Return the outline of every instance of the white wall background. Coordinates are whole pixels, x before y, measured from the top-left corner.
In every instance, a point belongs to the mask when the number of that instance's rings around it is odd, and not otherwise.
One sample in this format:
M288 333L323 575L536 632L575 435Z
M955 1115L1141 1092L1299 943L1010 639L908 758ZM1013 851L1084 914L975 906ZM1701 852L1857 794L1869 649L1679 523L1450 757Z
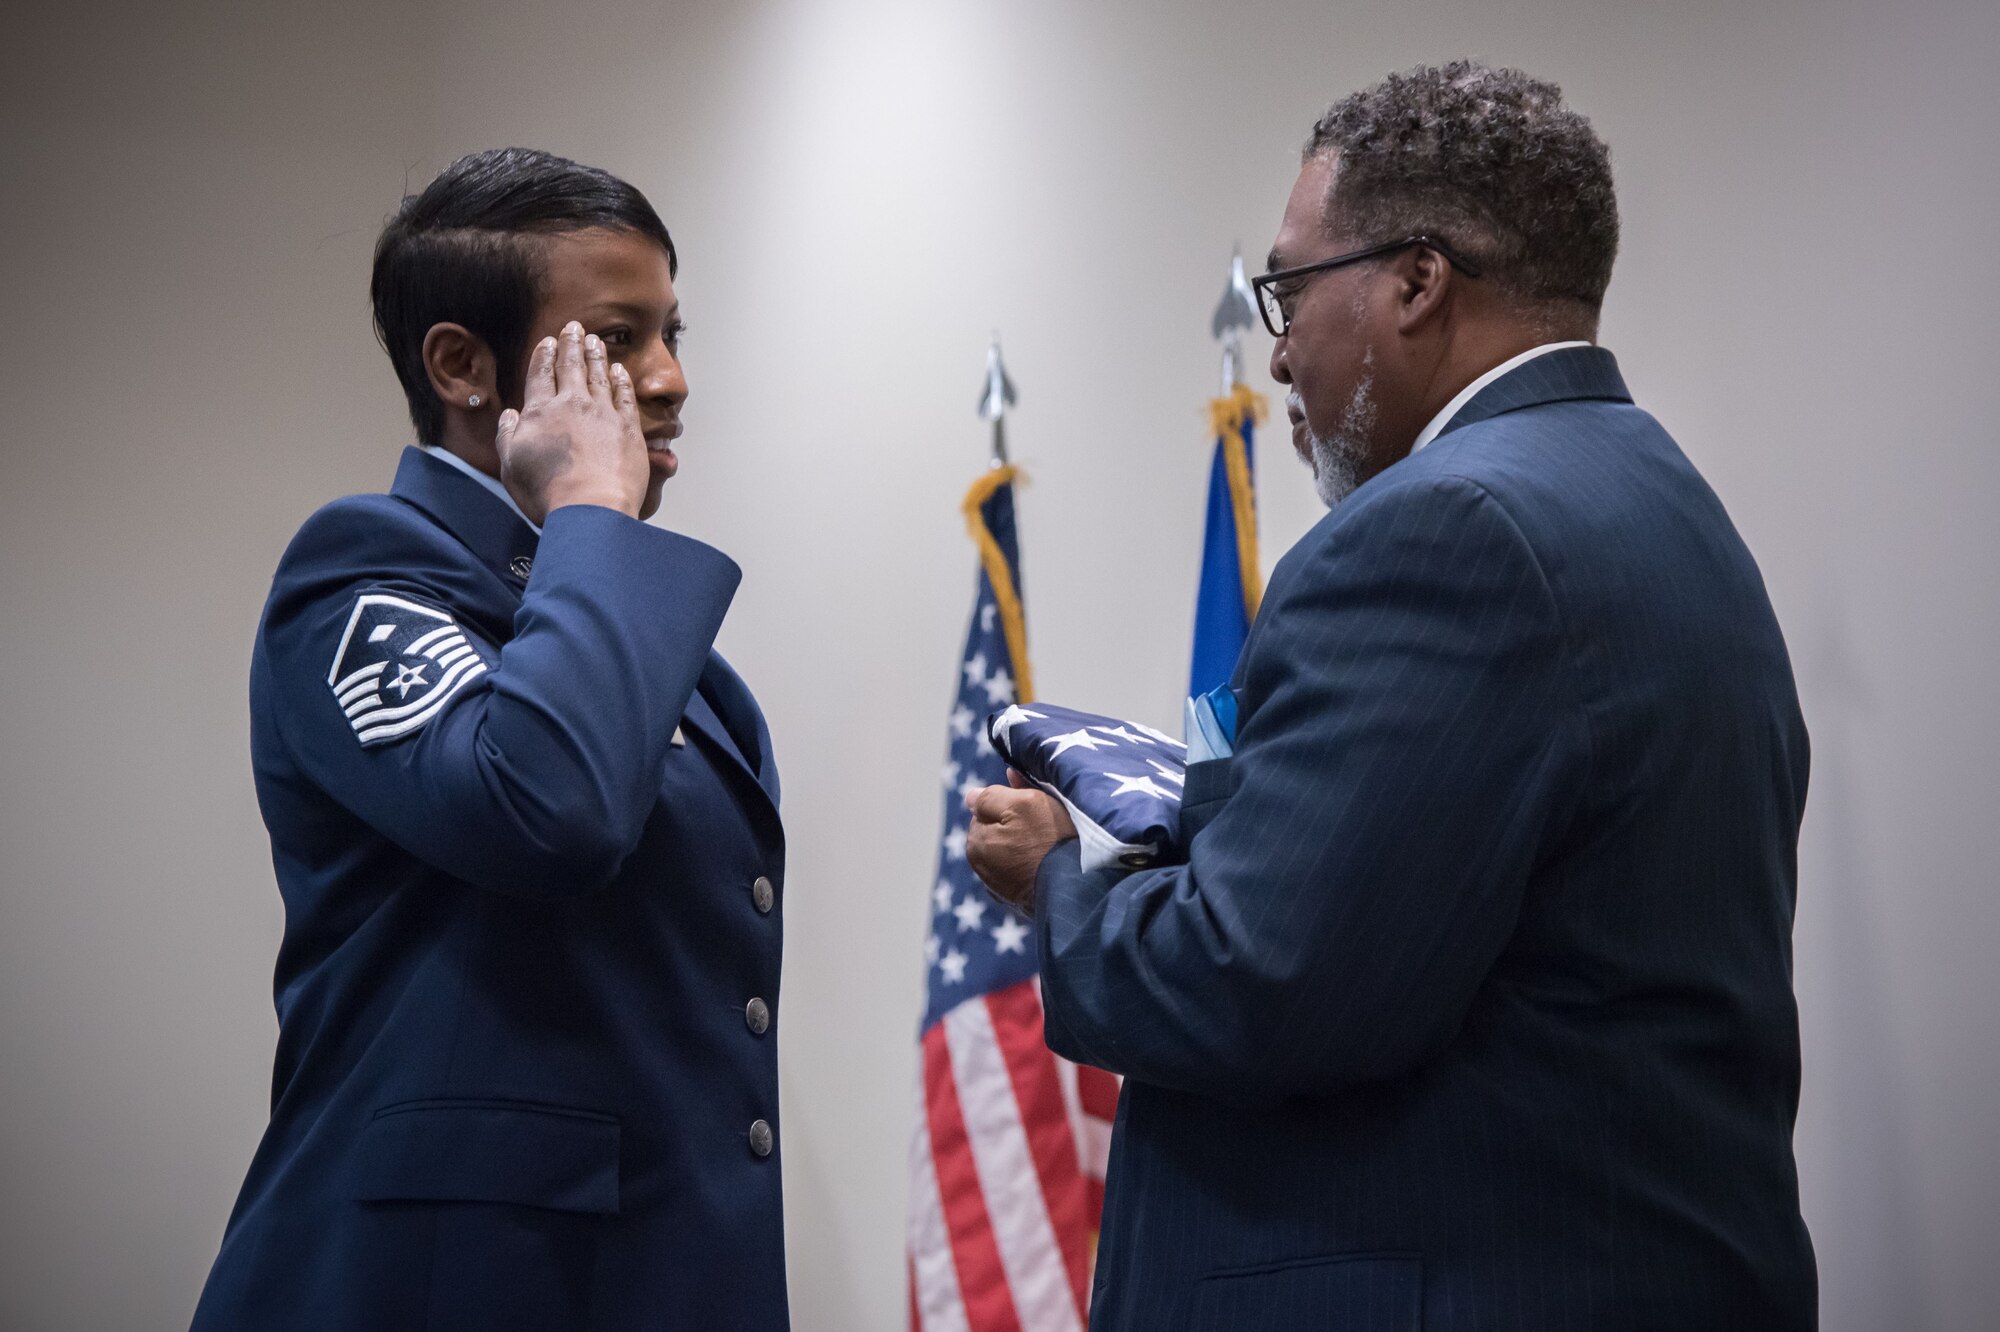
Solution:
M1329 100L1392 69L1470 52L1557 78L1613 145L1626 231L1603 331L1634 387L1711 477L1761 561L1793 648L1816 752L1797 937L1807 1076L1797 1144L1830 1330L1981 1329L2000 1324L2000 1071L1994 851L1999 454L1993 440L2000 11L1979 3L1579 3L1575 0L1164 5L908 0L576 5L363 3L85 7L15 21L0 63L0 385L0 1329L154 1329L185 1322L262 1124L275 1029L268 986L281 919L246 767L246 657L270 569L296 523L332 495L385 487L406 432L395 382L366 322L367 255L383 215L460 151L518 141L608 166L649 192L681 244L692 392L682 468L661 519L734 553L747 576L722 644L760 692L778 740L792 845L783 1047L790 1271L801 1330L900 1326L903 1147L942 728L974 567L956 507L985 450L973 409L988 332L998 326L1023 397L1011 438L1035 479L1021 501L1034 662L1044 695L1171 723L1184 674L1215 357L1205 331L1231 243L1267 247L1308 125ZM1317 516L1308 482L1279 446L1262 453L1267 563Z

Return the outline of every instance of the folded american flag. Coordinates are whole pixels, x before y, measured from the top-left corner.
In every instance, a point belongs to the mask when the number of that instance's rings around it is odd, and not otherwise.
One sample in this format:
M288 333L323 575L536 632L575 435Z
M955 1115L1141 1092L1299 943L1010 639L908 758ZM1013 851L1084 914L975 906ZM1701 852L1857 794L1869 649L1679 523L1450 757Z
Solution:
M1182 861L1186 853L1179 841L1180 808L1187 749L1180 741L1142 724L1037 702L1011 706L989 717L987 733L1008 764L1063 802L1078 828L1083 868L1137 868Z

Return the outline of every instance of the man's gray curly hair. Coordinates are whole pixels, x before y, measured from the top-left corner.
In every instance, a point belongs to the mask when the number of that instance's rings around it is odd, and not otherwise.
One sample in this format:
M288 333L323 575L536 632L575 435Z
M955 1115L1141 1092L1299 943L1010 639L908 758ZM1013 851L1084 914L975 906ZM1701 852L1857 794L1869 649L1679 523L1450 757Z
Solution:
M1305 161L1336 154L1337 169L1325 216L1341 238L1364 244L1428 233L1449 244L1503 288L1529 304L1575 302L1594 312L1601 307L1618 246L1619 223L1607 148L1584 117L1565 106L1559 86L1515 71L1463 60L1393 75L1338 102L1315 124L1304 151Z

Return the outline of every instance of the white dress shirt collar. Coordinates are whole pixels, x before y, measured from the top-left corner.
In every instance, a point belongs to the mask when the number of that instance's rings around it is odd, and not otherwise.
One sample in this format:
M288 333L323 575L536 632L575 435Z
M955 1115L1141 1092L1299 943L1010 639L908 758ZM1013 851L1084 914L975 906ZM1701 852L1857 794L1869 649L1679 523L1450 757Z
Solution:
M1492 368L1467 385L1433 418L1417 438L1411 450L1413 456L1437 438L1460 410L1483 389L1501 377L1536 357L1558 350L1591 346L1590 342L1573 340L1542 344L1526 351Z
M537 525L530 521L500 481L484 473L465 460L445 448L419 444L422 451L464 473L497 497L539 537L541 530Z

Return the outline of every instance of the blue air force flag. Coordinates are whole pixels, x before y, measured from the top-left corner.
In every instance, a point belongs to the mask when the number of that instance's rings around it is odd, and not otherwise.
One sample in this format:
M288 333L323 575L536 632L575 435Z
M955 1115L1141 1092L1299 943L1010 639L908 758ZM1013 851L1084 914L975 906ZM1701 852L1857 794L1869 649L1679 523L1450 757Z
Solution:
M1195 698L1230 680L1262 597L1254 487L1254 433L1264 409L1261 397L1239 382L1226 397L1210 401L1212 424L1216 444L1212 460L1197 600L1189 692Z
M989 717L988 730L994 745L1011 766L1064 803L1079 832L1083 868L1138 868L1185 859L1179 840L1181 796L1185 778L1186 748L1181 741L1145 725L1037 702L1009 707Z
M486 664L448 613L384 592L359 596L334 656L327 682L363 747L385 743L416 732L437 715L455 693L487 670Z

